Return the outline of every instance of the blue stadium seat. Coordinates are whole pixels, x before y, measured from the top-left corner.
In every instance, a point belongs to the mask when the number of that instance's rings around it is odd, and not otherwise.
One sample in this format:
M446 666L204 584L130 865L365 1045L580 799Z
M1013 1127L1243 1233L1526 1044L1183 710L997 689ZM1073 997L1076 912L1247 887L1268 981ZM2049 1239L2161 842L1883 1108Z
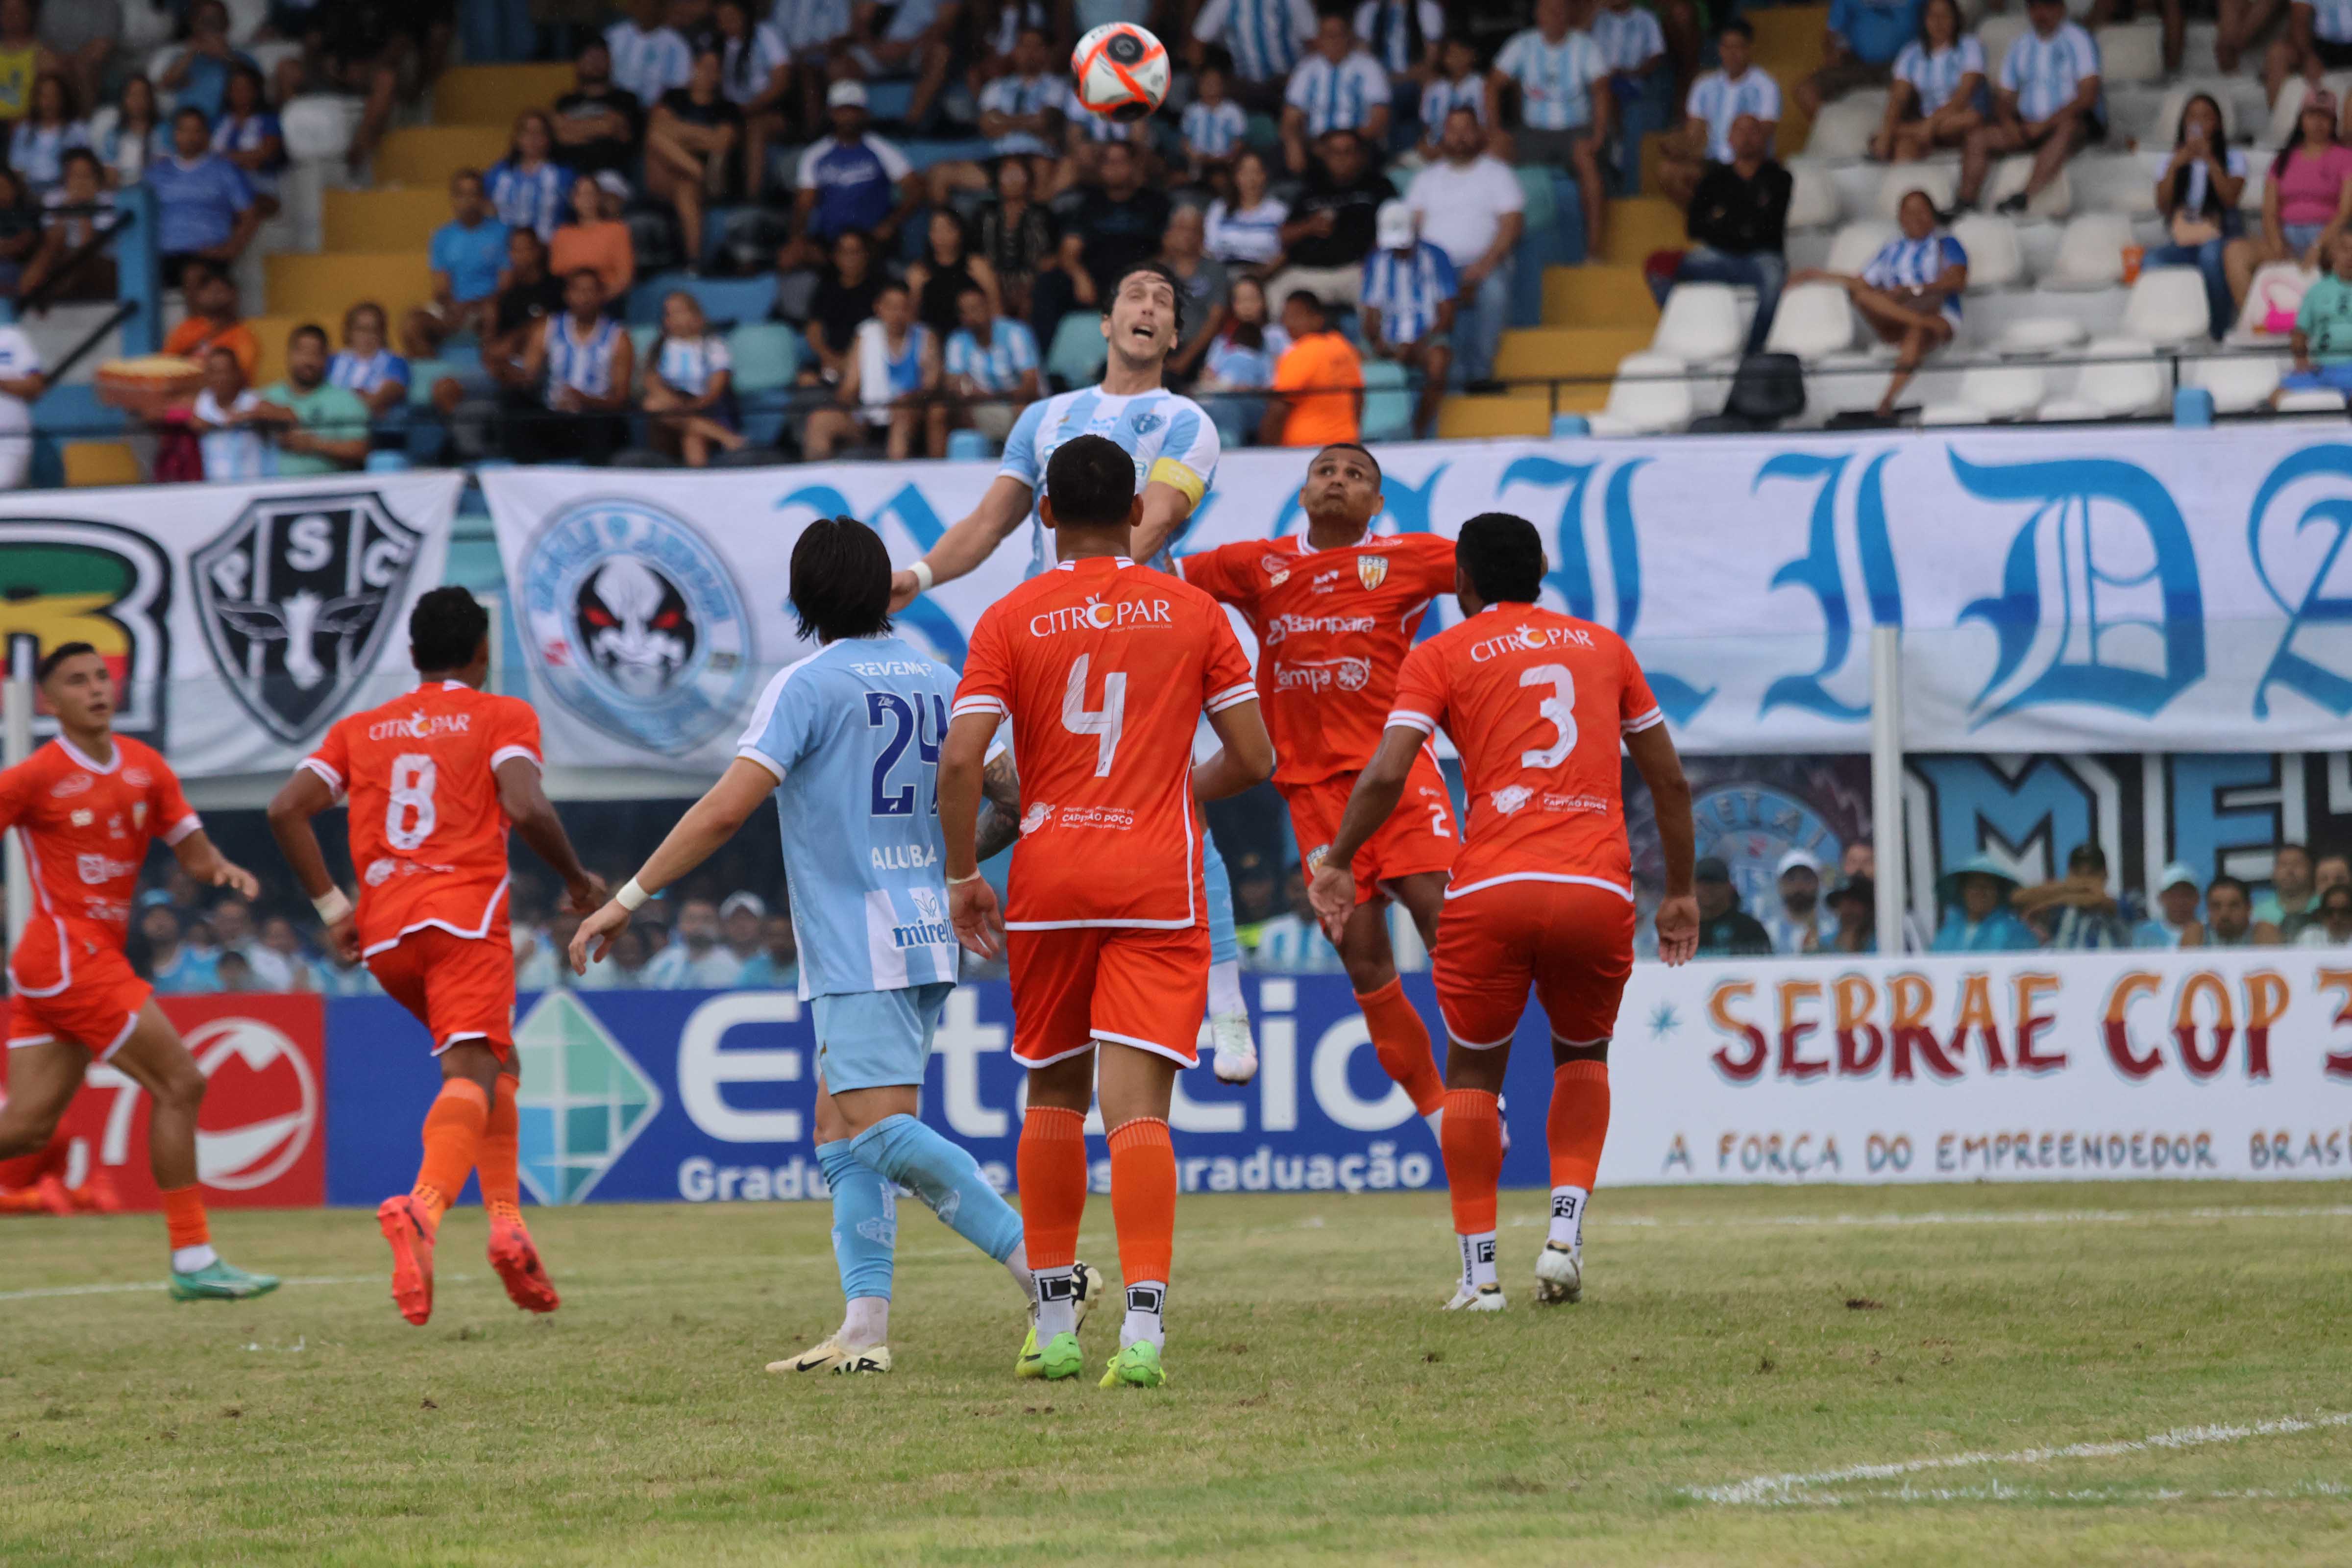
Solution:
M650 324L632 324L628 330L635 352L635 363L641 374L648 365L650 352L660 335L659 326Z
M957 429L950 433L946 456L949 460L982 460L994 456L994 445L987 437L974 429Z
M125 426L124 414L100 402L92 383L65 383L49 388L33 405L33 423L37 431L59 435L70 439L103 439Z
M469 334L461 338L454 338L443 343L438 358L449 367L447 373L462 376L478 376L483 373L481 346L478 339Z
M723 330L733 323L764 320L774 300L774 279L771 273L742 279L703 278L678 271L668 271L640 279L628 292L625 319L633 326L659 326L663 300L670 292L682 290L693 296L701 306L707 321L714 330Z
M922 172L938 163L951 162L983 162L994 159L993 143L980 138L908 140L897 143L914 169Z
M789 326L778 322L752 321L738 325L729 336L729 350L733 362L732 384L740 398L791 387L798 369L801 341Z
M1102 335L1100 317L1093 311L1081 310L1066 314L1058 324L1044 366L1047 375L1066 388L1090 384L1099 377L1108 361L1108 343Z
M1391 361L1369 359L1362 365L1365 397L1361 419L1361 437L1368 442L1412 439L1412 395L1404 368Z
M414 359L410 363L411 376L406 402L409 407L420 408L431 405L434 384L443 377L458 374L457 366L447 359ZM475 368L479 366L478 355Z

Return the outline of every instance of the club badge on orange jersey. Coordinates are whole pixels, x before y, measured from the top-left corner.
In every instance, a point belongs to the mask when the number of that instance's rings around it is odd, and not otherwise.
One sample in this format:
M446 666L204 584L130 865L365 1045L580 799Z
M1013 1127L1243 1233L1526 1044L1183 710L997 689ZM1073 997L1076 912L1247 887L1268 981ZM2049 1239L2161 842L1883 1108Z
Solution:
M1388 572L1388 558L1383 555L1367 555L1357 558L1357 567L1360 582L1363 589L1369 592L1377 590L1384 581Z

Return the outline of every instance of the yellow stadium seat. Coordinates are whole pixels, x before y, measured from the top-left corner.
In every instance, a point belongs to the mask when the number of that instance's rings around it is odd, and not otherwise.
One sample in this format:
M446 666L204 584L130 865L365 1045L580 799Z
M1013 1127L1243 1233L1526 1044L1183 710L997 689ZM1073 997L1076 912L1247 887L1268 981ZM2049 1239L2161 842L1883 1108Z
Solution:
M394 331L408 309L431 298L429 261L421 238L415 249L400 252L355 252L273 255L267 258L267 296L269 313L314 320L334 331L346 308L359 300L371 300L383 306Z
M1639 268L1651 252L1664 248L1683 248L1688 246L1685 216L1665 198L1658 196L1634 196L1609 203L1601 261L1615 265Z
M488 168L506 153L509 129L503 123L497 125L442 125L401 129L387 134L372 159L374 177L380 184L443 188L453 172L462 167Z
M1543 277L1543 323L1553 327L1638 327L1654 331L1659 311L1638 266L1591 265L1547 268Z
M567 63L459 66L448 69L436 81L433 91L434 120L436 124L509 127L516 115L528 107L545 108L574 84L573 66Z
M66 485L74 488L138 485L145 479L139 462L130 445L118 442L77 441L62 444L61 455Z
M446 182L441 185L356 189L329 188L324 194L324 248L331 252L395 252L425 247L435 230L452 219Z
M1549 396L1538 393L1531 395L1467 395L1447 397L1439 407L1438 435L1443 439L1547 437L1549 430L1551 405Z
M257 390L284 377L287 341L293 329L311 320L329 331L331 340L340 338L340 313L332 317L315 317L297 315L275 315L247 318L246 324L254 332L260 351L253 384Z
M1508 383L1544 378L1580 378L1580 384L1561 386L1563 397L1597 386L1604 394L1621 359L1647 348L1654 332L1652 325L1622 328L1568 328L1548 327L1508 330L1503 334L1494 365L1494 375Z

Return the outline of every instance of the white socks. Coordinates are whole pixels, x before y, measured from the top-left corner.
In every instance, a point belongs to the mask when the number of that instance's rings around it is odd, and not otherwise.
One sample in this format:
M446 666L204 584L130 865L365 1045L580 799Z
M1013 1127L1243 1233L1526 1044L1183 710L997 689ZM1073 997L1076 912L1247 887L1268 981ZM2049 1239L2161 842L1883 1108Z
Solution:
M217 1261L217 1253L208 1242L191 1247L175 1248L172 1252L172 1268L176 1273L192 1273L206 1268Z
M1463 1262L1462 1283L1465 1289L1475 1290L1497 1286L1496 1263L1496 1234L1493 1231L1458 1236Z
M1034 1307L1037 1300L1037 1288L1035 1277L1025 1266L1025 1247L1016 1247L1015 1250L1003 1260L1003 1265L1017 1289L1021 1290L1026 1302Z
M1241 983L1241 968L1238 959L1212 964L1209 973L1208 1010L1212 1016L1247 1012Z
M1548 1241L1552 1245L1580 1253L1581 1225L1590 1198L1589 1189L1571 1185L1561 1185L1551 1188L1551 1205Z
M834 1337L835 1343L845 1349L866 1349L885 1343L887 1340L889 1300L885 1297L866 1297L848 1300L842 1326Z
M1163 1319L1165 1283L1159 1281L1140 1281L1126 1287L1126 1311L1119 1338L1121 1348L1140 1342L1149 1342L1157 1350L1164 1349L1165 1339Z
M1041 1269L1034 1272L1038 1310L1035 1336L1041 1348L1060 1333L1075 1333L1076 1327L1076 1279L1073 1266L1054 1269Z

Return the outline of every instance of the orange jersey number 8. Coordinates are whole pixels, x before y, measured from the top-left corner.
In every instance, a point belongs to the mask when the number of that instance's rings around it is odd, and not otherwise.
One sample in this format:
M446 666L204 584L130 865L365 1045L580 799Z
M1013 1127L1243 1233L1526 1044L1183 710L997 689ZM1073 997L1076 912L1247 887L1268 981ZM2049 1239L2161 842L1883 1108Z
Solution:
M434 797L437 776L436 761L429 754L406 752L398 756L392 766L385 824L385 836L394 848L404 852L415 850L432 835L438 819Z

